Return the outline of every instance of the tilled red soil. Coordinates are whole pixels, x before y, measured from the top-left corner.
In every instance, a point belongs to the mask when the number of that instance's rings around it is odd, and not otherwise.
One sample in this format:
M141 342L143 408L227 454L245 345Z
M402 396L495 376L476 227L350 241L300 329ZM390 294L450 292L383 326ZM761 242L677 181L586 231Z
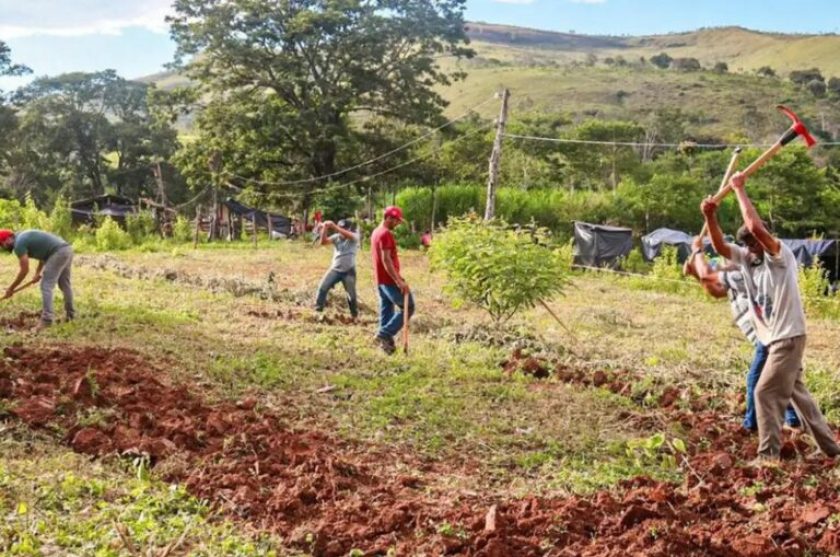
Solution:
M60 347L51 350L11 347L0 364L0 398L7 399L13 414L32 426L58 425L66 432L65 439L75 450L93 455L147 453L167 480L185 483L193 494L210 500L233 517L281 534L297 547L320 556L340 556L357 547L369 555L384 555L391 546L401 555L549 556L688 555L814 555L840 552L840 498L830 478L832 464L826 460L794 458L806 447L800 439L786 439L784 464L778 468L752 468L742 464L755 453L754 441L733 422L708 411L679 410L672 401L660 400L660 419L683 424L687 447L685 482L677 486L640 477L612 491L588 496L506 499L491 495L446 494L434 489L434 477L446 470L440 465L424 464L414 457L341 441L325 433L293 430L270 412L260 411L256 400L211 404L183 385L170 385L164 372L148 364L136 353L119 350ZM401 465L415 472L398 474Z

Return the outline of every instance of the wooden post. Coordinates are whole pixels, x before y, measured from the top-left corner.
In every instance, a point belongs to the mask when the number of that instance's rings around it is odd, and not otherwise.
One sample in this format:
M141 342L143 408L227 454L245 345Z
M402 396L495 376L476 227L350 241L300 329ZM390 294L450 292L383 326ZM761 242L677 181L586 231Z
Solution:
M194 249L197 249L198 241L200 230L201 209L201 205L199 203L196 209L196 224L194 236Z
M489 172L487 186L487 198L486 202L484 220L491 220L495 214L495 204L496 190L498 182L501 158L502 142L506 123L510 93L508 89L504 89L502 93L502 104L499 118L497 122L496 136L494 142L489 163Z
M432 208L431 217L430 232L430 236L433 237L435 228L436 210L437 203L436 196L436 183L432 185Z
M273 228L272 217L270 213L266 211L267 223L268 240L270 244L271 239L272 241L273 232Z
M252 231L253 247L257 249L257 233L258 231L256 209L252 216L252 224L253 226Z

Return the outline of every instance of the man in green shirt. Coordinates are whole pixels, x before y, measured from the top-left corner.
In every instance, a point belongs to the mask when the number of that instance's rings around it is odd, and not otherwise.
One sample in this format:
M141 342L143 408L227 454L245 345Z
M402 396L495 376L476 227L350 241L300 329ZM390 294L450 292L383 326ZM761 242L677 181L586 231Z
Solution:
M10 230L0 229L0 246L10 252L14 252L19 258L19 271L15 279L5 292L3 299L10 298L29 272L29 258L39 261L32 283L40 281L43 305L41 319L41 327L51 325L54 319L53 304L53 292L57 283L64 296L65 311L68 320L72 320L75 315L71 282L71 268L73 256L72 247L60 237L40 230L26 230L16 234Z

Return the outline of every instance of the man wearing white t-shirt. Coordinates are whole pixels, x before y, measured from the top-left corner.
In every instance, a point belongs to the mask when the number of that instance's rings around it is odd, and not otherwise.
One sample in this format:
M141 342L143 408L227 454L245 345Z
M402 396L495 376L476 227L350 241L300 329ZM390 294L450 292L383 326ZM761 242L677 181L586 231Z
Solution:
M746 177L738 172L731 181L738 200L744 222L737 235L737 239L744 244L745 248L726 242L716 217L717 205L710 197L703 201L701 208L706 220L713 246L720 255L738 265L742 272L750 301L750 311L758 340L768 348L768 357L755 390L755 401L758 423L759 445L759 459L778 459L781 447L780 436L783 414L788 403L792 402L805 428L812 434L821 450L831 458L840 454L840 447L803 381L802 359L806 342L805 320L797 280L797 262L791 250L769 232L760 218L744 188Z

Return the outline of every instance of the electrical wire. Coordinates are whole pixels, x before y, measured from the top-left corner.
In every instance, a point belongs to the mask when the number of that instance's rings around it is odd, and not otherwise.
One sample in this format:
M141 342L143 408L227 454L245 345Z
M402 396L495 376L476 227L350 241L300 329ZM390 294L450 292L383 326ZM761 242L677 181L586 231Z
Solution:
M431 136L443 129L452 125L466 118L472 114L478 109L487 104L495 99L495 97L491 97L474 106L459 116L435 128L427 133L383 154L371 159L347 168L332 173L310 178L296 180L276 182L262 181L247 178L231 172L224 172L223 175L228 178L233 178L267 186L284 186L304 184L321 181L340 176L347 173L369 165L384 159L402 151Z
M488 123L473 130L436 148L429 152L409 160L398 165L376 173L358 178L351 181L318 189L318 194L345 188L357 184L366 182L370 180L395 171L415 163L430 158L434 155L439 152L447 145L453 145L470 137L493 127L496 123ZM276 198L292 199L305 197L307 195L312 195L313 192L277 193L257 192L251 192L252 195ZM259 185L264 185L261 182L253 181Z

